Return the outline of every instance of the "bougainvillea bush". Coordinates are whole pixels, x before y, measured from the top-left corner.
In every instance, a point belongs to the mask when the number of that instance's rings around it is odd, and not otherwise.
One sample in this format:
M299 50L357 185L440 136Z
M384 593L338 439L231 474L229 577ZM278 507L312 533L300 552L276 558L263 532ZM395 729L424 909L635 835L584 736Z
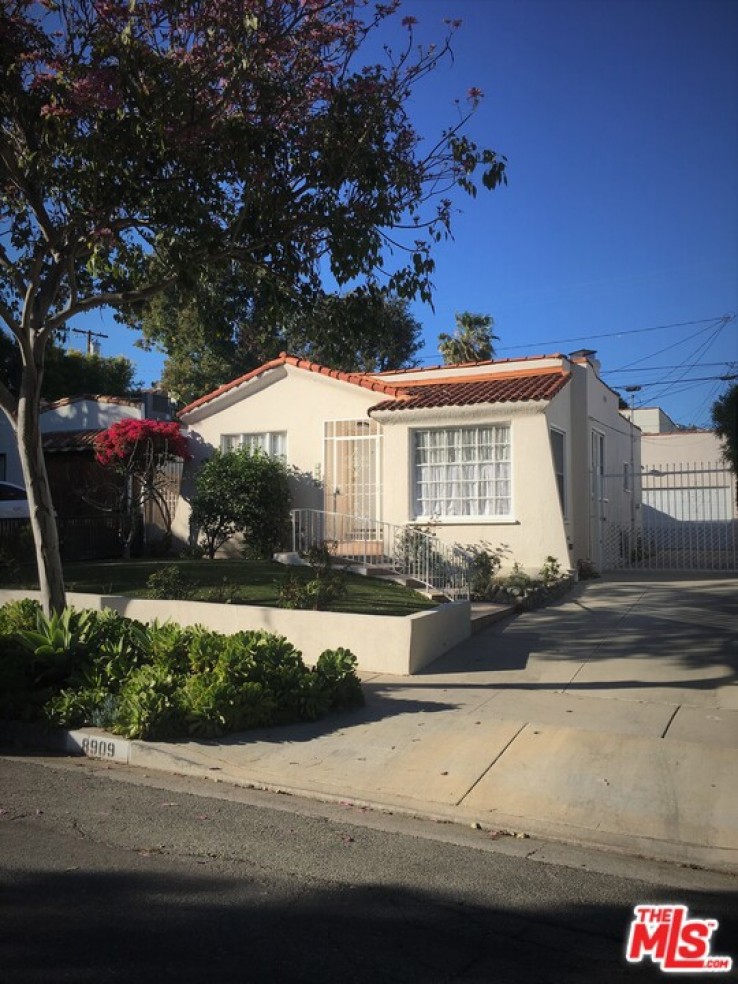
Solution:
M187 441L178 422L131 418L117 422L95 437L95 457L101 465L130 470L141 473L148 469L161 467L167 462L176 458L190 459Z
M131 738L211 737L260 726L317 720L331 711L363 705L364 700L353 654L344 649L324 651L314 668L307 667L295 647L282 637L262 631L243 631L229 637L199 626L184 628L172 623L146 625L111 612L65 610L46 619L36 602L11 602L0 610L0 718L42 721L58 727L97 726Z
M120 535L124 557L129 557L135 529L135 515L142 510L147 502L157 503L165 528L166 538L170 535L172 517L167 494L169 481L165 467L171 462L191 459L187 440L178 422L131 418L117 422L95 437L95 454L97 462L119 476L117 508L121 519Z

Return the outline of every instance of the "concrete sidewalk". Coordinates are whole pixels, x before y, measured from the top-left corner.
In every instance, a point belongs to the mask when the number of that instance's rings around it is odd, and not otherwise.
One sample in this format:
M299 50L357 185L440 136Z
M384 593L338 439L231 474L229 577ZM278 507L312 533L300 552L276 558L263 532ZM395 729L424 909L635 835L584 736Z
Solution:
M313 724L269 729L211 742L168 743L130 742L128 761L134 765L466 823L480 823L484 828L581 844L738 873L738 585L734 579L705 577L697 580L623 578L582 583L558 604L496 624L476 635L415 677L366 676L367 707Z

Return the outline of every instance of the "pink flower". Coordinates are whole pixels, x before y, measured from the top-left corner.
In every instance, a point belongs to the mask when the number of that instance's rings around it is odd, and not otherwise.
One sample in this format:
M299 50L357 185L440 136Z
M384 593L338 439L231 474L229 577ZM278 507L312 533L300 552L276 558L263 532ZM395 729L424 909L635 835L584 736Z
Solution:
M416 17L409 15L403 18L401 22L402 26L411 28L419 22Z

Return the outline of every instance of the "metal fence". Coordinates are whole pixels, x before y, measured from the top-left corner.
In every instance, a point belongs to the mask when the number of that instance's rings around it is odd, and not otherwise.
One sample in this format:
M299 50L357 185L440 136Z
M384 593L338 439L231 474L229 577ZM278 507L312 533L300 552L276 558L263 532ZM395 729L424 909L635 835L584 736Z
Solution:
M726 464L689 462L652 467L641 474L639 494L633 521L628 524L608 523L605 547L605 569L708 571L738 572L738 507L736 503L736 476Z
M326 544L334 556L354 565L363 567L376 573L385 572L401 576L422 586L452 599L469 598L470 558L459 548L445 544L429 531L410 526L401 526L370 519L311 509L298 509L291 512L293 548L295 552L304 553L314 546Z

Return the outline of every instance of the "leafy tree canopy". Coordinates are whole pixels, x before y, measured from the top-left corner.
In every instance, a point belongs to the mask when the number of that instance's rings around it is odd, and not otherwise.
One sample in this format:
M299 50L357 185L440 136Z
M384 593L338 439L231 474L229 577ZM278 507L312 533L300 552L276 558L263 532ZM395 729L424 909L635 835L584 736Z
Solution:
M738 475L738 384L734 383L712 406L712 421L716 433L723 443L723 454L733 470Z
M64 597L58 538L42 453L38 418L45 352L51 337L78 313L105 306L118 307L143 300L176 284L185 285L230 260L266 302L286 292L303 296L319 289L321 268L328 269L338 285L376 276L389 267L388 287L401 296L431 297L432 245L450 233L453 188L475 193L475 171L490 190L505 181L505 159L475 145L462 130L481 92L469 89L469 107L435 140L422 144L406 110L414 90L450 51L449 40L427 48L415 45L412 16L403 18L403 45L361 64L362 47L381 22L397 13L398 0L220 0L192 4L179 0L8 0L0 9L0 318L19 346L23 367L18 397L0 385L0 405L17 431L45 608L62 609Z
M139 315L146 346L154 344L168 353L160 383L182 404L187 403L271 359L283 351L346 371L372 372L411 366L421 345L421 325L409 312L407 301L375 290L359 289L344 295L320 294L307 303L285 307L279 317L238 286L233 276L227 284L202 284L185 298L179 290L170 290L146 303Z
M141 384L135 379L135 365L124 356L106 357L94 354L87 354L74 350L64 350L61 346L51 343L47 349L41 395L44 400L54 400L69 396L84 394L98 394L120 397L127 397L139 389ZM18 395L22 368L21 357L18 347L11 338L0 331L0 380L14 396Z
M452 336L442 332L439 336L439 350L446 365L470 362L490 360L494 355L493 341L499 338L493 334L494 319L488 315L464 312L455 314L456 327Z

